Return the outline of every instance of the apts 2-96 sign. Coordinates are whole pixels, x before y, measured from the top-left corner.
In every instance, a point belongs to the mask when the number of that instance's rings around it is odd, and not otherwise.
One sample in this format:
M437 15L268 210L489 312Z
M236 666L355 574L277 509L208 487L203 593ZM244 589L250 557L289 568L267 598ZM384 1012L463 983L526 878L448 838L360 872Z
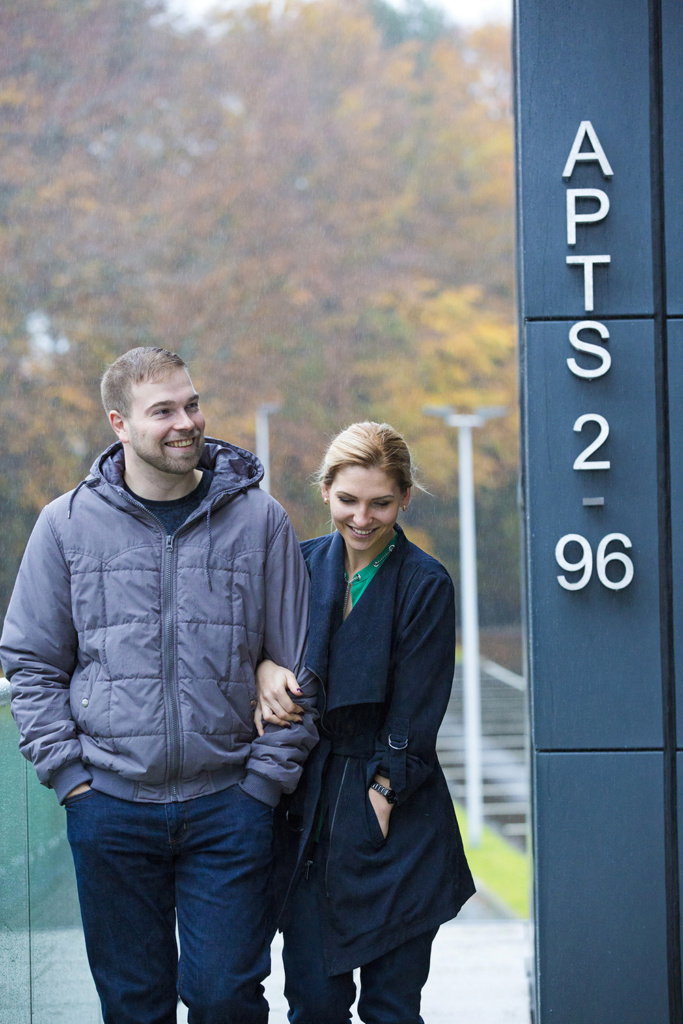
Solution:
M557 169L556 185L546 199L563 209L563 230L545 247L550 277L564 264L565 309L574 306L580 289L584 316L570 321L558 316L526 323L525 403L531 653L536 682L543 681L542 700L534 700L534 737L537 748L582 749L651 745L661 742L661 707L658 674L658 619L654 361L652 320L600 315L602 293L629 253L594 246L598 225L600 246L611 239L610 223L624 213L612 201L610 190L617 174L592 120L582 120L567 138L564 162ZM624 732L624 700L634 711ZM631 641L638 634L635 655Z
M631 583L634 573L632 558L622 550L632 548L631 539L622 532L608 533L599 541L595 557L587 537L577 533L568 533L558 540L555 550L557 564L571 576L557 575L560 586L571 591L581 590L589 584L595 567L597 578L602 585L614 590L622 590ZM609 373L612 361L610 353L605 346L610 336L608 327L603 323L593 320L582 320L573 324L569 331L569 342L576 351L594 358L584 365L573 357L567 359L567 367L579 380L592 381ZM566 192L567 246L577 246L577 226L593 224L607 218L610 208L609 194L601 188L569 188ZM610 429L608 419L598 412L585 412L573 423L573 431L585 434L597 427L597 434L572 462L574 471L591 473L611 470L611 459L595 457L609 437ZM606 180L613 178L613 171L591 122L583 121L579 127L562 174L563 179L570 181L577 162L596 163ZM595 303L595 269L611 264L611 254L587 255L566 255L566 264L583 268L584 310L592 313ZM583 496L583 507L602 507L606 501L604 495ZM579 551L578 558L570 559L567 554L573 548ZM624 570L620 573L608 572L610 564L613 571L617 565ZM589 341L592 332L599 342ZM587 392L586 397L589 401L593 396Z

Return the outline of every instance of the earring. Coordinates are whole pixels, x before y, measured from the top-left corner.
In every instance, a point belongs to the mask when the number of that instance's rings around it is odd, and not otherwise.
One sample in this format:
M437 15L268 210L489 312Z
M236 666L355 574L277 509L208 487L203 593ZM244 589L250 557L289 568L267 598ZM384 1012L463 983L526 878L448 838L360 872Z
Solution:
M325 497L324 502L326 505L329 504L329 500L330 499L326 498Z
M404 513L407 509L407 505L402 505L401 508Z

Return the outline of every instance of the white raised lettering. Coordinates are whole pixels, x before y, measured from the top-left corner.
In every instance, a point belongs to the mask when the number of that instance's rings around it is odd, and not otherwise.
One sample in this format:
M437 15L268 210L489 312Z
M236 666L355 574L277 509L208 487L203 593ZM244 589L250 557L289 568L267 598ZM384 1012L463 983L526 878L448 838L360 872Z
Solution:
M593 565L593 556L591 547L587 539L581 535L575 534L566 534L557 542L555 550L555 557L559 566L567 572L582 572L582 576L574 582L569 582L563 574L556 577L560 585L565 589L571 591L583 589L588 583L592 573ZM570 562L565 555L565 549L571 543L578 544L582 550L582 555L578 561Z
M592 161L598 162L605 178L613 178L613 172L602 146L590 121L581 121L562 175L563 179L570 179L577 161L587 162ZM581 153L581 147L587 137L593 149Z
M596 452L605 442L609 435L609 425L605 417L594 413L581 415L576 421L573 428L575 432L581 432L586 423L597 423L599 430L598 436L583 450L575 460L573 466L573 470L610 470L611 464L609 460L591 461L590 456Z
M566 256L566 263L569 265L584 265L584 307L587 312L593 311L594 305L593 270L595 265L608 264L611 262L611 255L583 255L579 256Z
M599 189L567 189L567 244L571 246L576 245L576 223L593 223L604 219L609 211L610 205L608 194ZM592 212L576 213L576 199L596 199L599 204L598 209Z
M571 372L584 379L593 379L606 374L611 365L611 355L606 349L597 344L582 340L579 336L579 332L586 330L596 331L604 341L609 340L609 332L606 326L599 322L587 320L573 324L569 332L569 340L573 348L577 351L587 353L600 359L600 365L592 369L586 368L579 365L574 358L567 358L567 364Z

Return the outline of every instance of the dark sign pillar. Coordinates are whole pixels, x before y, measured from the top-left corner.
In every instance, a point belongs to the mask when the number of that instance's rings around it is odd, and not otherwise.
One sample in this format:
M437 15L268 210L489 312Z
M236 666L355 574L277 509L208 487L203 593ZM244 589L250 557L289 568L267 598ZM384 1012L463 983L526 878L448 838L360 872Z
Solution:
M683 672L683 286L683 2L672 0L516 0L516 61L524 508L534 810L537 1024L665 1024L682 1022L678 820L676 731L683 738L683 680L676 689L675 660Z

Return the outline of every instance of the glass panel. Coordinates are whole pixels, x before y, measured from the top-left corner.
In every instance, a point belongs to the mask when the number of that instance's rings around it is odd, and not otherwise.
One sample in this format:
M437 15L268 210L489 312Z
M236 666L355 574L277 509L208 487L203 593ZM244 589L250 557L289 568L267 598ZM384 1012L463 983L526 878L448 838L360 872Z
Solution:
M34 773L29 770L27 790L30 880L31 959L32 967L32 1024L101 1024L99 1002L89 970L84 945L72 858L66 835L66 811L59 805L54 793L40 785Z
M0 860L0 1006L5 1020L10 1020L15 1024L30 1024L30 972L27 834L26 779L25 762L17 750L18 735L8 707L0 707L0 849L2 853Z
M73 865L65 831L65 811L58 804L54 793L41 786L34 772L18 751L18 736L9 707L0 708L0 851L0 1020L20 1024L102 1024L99 1003L88 967L80 921Z

